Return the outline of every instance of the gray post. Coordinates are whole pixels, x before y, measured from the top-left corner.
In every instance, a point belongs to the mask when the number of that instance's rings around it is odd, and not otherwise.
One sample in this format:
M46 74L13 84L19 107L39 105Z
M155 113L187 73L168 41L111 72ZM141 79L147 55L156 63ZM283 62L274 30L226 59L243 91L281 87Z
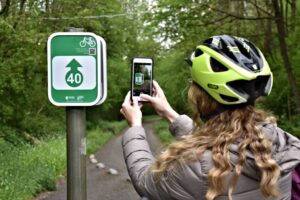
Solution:
M85 136L86 126L86 112L85 107L66 107L67 127L67 200L86 200L87 196L86 187L86 140ZM65 31L68 32L81 32L84 30L80 28L66 28Z

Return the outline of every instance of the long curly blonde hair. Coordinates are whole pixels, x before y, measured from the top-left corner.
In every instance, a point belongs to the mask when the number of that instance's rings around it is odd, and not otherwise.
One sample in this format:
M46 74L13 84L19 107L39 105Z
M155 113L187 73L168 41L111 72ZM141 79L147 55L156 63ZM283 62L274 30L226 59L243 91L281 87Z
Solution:
M212 200L224 191L226 179L233 168L230 161L230 157L229 148L231 144L239 139L241 140L239 147L239 158L237 163L234 167L234 174L228 186L228 193L229 199L232 199L232 192L234 187L241 172L246 159L246 150L248 150L254 155L256 164L262 173L262 177L260 183L260 190L264 197L275 197L279 196L277 185L277 181L280 175L280 170L278 164L271 157L272 141L266 138L261 130L261 125L266 122L275 123L275 118L267 116L264 111L255 109L254 106L249 105L242 107L228 110L222 113L203 124L199 121L201 115L206 115L221 105L216 101L197 85L193 82L189 89L188 98L194 112L194 117L195 127L192 133L184 137L180 140L170 144L164 152L160 154L155 164L151 169L158 181L169 170L175 166L184 164L201 159L202 154L207 150L212 151L212 160L214 165L208 174L208 189L206 196L206 200Z

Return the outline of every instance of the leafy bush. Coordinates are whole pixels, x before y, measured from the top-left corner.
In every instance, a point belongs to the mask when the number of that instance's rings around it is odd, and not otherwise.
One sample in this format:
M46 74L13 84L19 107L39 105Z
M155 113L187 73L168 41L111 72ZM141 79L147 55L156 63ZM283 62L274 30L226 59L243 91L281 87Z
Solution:
M87 137L87 154L90 154L95 151L101 146L107 142L110 139L114 136L112 132L103 132L98 128L89 132L88 136Z
M88 132L87 139L87 153L89 154L95 151L101 146L104 144L116 134L120 133L127 125L125 121L110 122L106 121L99 120L98 124L96 128Z
M292 116L291 119L289 119L285 116L283 116L279 118L278 122L278 126L284 130L290 133L299 138L300 138L300 116Z
M108 121L100 119L96 120L92 121L94 122L88 122L87 125L88 126L87 129L90 130L96 130L94 129L100 130L106 132L111 132L112 134L116 134L120 132L121 130L125 128L127 124L126 123L124 120L120 121Z
M26 143L26 141L22 136L20 131L14 128L4 125L0 124L0 138L1 138L7 142L10 142L8 143L18 146L16 145L20 145Z
M57 178L65 175L66 165L66 140L64 135L43 138L38 144L30 145L25 142L21 145L16 146L15 143L21 137L13 135L18 134L17 130L7 127L1 127L5 132L6 137L10 136L13 137L4 139L0 137L0 199L26 200L30 198L39 192L47 190L54 190L55 188ZM126 125L126 121L113 122L99 121L97 128L91 131L88 131L87 138L87 152L91 153L95 151L104 144L116 134L120 132Z
M41 116L26 116L23 120L21 126L22 124L22 129L30 135L34 137L40 138L45 137L51 137L59 135L61 135L61 133L65 133L65 120L61 119L55 119L47 117L43 115L39 115Z
M22 200L30 198L37 192L47 189L55 189L55 181L57 177L63 175L66 167L66 159L65 138L57 138L57 139L45 142L42 143L33 147L29 145L25 145L17 148L4 140L0 139L0 161L0 199L7 199Z

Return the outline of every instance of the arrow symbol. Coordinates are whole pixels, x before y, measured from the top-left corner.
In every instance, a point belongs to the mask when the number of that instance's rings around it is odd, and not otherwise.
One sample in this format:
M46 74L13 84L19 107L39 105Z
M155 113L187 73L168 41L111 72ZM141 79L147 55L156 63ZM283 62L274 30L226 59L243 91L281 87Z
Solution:
M70 63L65 66L68 68L70 68L70 70L66 73L65 80L68 85L72 87L77 87L81 85L83 81L83 77L82 73L77 69L80 67L82 67L80 63L75 59L72 59Z
M70 63L66 65L68 66L65 67L72 69L70 71L74 72L78 71L78 68L81 67L82 67L80 63L75 59L72 59Z

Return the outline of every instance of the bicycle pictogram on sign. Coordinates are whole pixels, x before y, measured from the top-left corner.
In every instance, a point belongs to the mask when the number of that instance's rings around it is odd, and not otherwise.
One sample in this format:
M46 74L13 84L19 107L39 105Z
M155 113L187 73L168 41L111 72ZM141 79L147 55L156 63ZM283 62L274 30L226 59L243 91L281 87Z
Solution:
M95 47L96 46L96 42L94 41L92 37L84 37L82 41L81 40L79 44L81 48L82 47L86 47L86 45L89 45L91 47Z

